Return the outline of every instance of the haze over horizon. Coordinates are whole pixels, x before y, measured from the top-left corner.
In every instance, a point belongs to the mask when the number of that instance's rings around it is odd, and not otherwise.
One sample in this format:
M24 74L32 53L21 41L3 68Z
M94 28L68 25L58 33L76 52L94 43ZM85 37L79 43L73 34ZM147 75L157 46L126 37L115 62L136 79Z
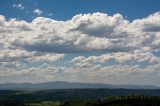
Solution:
M68 1L60 0L0 0L0 83L22 83L24 82L35 83L61 81L73 82L94 83L98 83L118 85L128 84L139 85L151 85L160 86L160 11L159 0L148 1L144 0L139 1L133 0L127 1L129 0L108 0L94 1L88 0L84 1L66 0Z

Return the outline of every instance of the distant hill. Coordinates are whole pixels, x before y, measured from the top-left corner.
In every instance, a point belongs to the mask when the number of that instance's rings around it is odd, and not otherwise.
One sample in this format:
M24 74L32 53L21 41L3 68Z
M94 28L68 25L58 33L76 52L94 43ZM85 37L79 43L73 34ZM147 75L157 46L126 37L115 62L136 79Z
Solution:
M126 89L159 89L160 87L153 86L149 85L144 86L136 85L115 85L107 84L93 83L95 84L89 83L75 83L71 82L59 81L55 81L57 82L53 82L37 83L36 84L30 83L10 83L0 84L0 90L42 90L57 89L68 89L72 88L75 89L80 88L78 89L93 88L104 88L117 89L121 88Z

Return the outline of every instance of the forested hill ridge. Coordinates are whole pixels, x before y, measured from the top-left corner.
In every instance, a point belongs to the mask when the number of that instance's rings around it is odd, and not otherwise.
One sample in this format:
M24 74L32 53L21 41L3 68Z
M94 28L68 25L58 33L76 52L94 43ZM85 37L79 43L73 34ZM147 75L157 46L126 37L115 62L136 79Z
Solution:
M81 83L71 82L59 81L55 81L57 82L52 82L36 83L10 83L0 84L0 90L41 90L58 89L69 89L71 88L76 89L74 88L78 89L95 88L102 88L117 89L121 88L126 89L160 89L160 87L149 85L143 85L145 86L141 85L113 85L109 84L93 83Z
M149 89L142 90L130 89L61 89L57 90L53 90L27 91L22 91L4 90L0 90L0 106L160 106L160 90L156 89L149 90Z

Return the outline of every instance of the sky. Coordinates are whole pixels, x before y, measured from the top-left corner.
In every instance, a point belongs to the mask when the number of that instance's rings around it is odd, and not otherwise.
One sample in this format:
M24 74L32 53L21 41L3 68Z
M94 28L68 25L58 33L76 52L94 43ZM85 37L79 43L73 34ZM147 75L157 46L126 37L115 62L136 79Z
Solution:
M160 86L160 10L160 0L87 0L83 1L77 0L0 0L0 83L21 83L25 82L36 83L58 81L60 81L94 83L101 83L118 85L125 84L148 85L153 85Z

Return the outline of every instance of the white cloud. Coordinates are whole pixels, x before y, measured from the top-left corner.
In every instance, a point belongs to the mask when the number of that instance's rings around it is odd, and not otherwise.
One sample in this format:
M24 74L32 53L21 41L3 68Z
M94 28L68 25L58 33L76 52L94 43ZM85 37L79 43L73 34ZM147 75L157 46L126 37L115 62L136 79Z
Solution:
M33 12L37 14L38 16L42 14L43 12L43 11L39 9L35 9Z
M93 82L97 80L97 82L111 82L116 83L113 79L117 79L117 83L124 83L128 77L134 75L133 79L128 80L133 83L135 77L140 80L146 80L150 83L159 81L159 79L156 80L149 76L150 73L154 77L159 76L160 52L160 17L160 12L157 12L146 17L142 19L136 19L131 22L123 18L123 16L119 14L116 14L112 16L102 13L85 14L75 15L72 19L65 21L59 21L48 18L38 17L31 22L27 22L22 20L10 19L12 20L6 20L5 17L0 15L0 52L1 50L0 59L0 66L2 71L0 71L1 74L0 81L12 81L14 76L21 76L13 81L17 81L23 77L25 81L43 81L36 79L45 79L44 81L59 80L80 81L84 82L88 80L88 81ZM77 52L78 56L71 59L72 60L65 63L72 67L58 66L60 67L50 67L52 66L40 67L34 66L33 63L37 62L42 62L48 64L59 61L64 62L63 59L68 54L72 55L72 54ZM115 64L110 66L103 66L105 62L109 62L110 60L115 62ZM32 64L31 67L23 70L18 68L23 67L28 64ZM146 62L147 64L144 69L140 67L142 62ZM38 9L34 11L39 15L44 12ZM82 56L83 52L84 53L92 54L94 56ZM32 76L37 75L36 78ZM19 69L20 71L15 71ZM122 78L127 78L125 79L120 79ZM13 69L10 67L14 67ZM8 76L8 80L6 79ZM7 69L4 71L2 70Z
M80 25L75 23L75 17L71 20L65 22L61 21L56 21L51 19L40 17L38 17L30 23L25 22L21 25L17 26L15 25L22 23L15 20L10 21L5 23L9 25L13 23L11 26L16 26L16 28L24 28L19 31L16 35L12 34L11 35L15 40L12 41L12 44L18 46L25 46L27 50L28 49L36 49L34 50L44 51L44 49L49 50L49 52L62 52L60 53L67 52L73 52L100 51L111 51L109 52L118 51L127 51L131 49L136 47L139 43L131 39L126 35L124 36L126 37L121 36L121 38L118 38L115 36L119 36L114 34L112 39L112 35L108 35L105 37L84 33L82 33L78 30L74 30L75 26ZM98 14L93 14L92 18L93 17L97 17L97 19L99 19L101 14L105 16L104 14L96 13ZM115 15L115 20L120 18L116 18L120 15L116 16ZM27 29L29 31L23 31ZM104 29L104 31L107 31L107 30ZM29 35L30 36L25 36L25 35ZM108 18L107 14L106 18ZM13 28L10 30L14 30ZM103 27L104 25L100 26ZM103 34L108 33L106 32ZM10 27L9 26L5 26L8 27ZM83 20L83 15L82 18ZM4 30L6 29L5 27ZM108 32L111 33L113 32Z
M77 15L72 18L71 22L74 26L69 30L73 31L71 30L79 31L81 33L86 34L92 36L100 37L113 38L120 38L126 36L127 36L126 33L126 27L127 27L129 22L123 18L123 16L119 14L116 14L112 16L108 16L107 14L98 13L94 13L92 14L87 14L81 15Z
M20 71L15 71L17 70L7 68L3 69L1 67L0 72L0 82L11 82L9 81L16 82L31 82L33 83L51 81L58 81L56 80L62 81L81 82L100 83L122 84L140 84L149 85L147 84L159 85L160 78L159 75L159 71L155 69L155 66L151 66L146 68L141 68L135 65L135 66L118 65L102 67L100 65L96 65L92 67L67 67L47 66L42 66L23 69ZM159 68L160 65L156 67Z
M13 4L12 6L13 8L17 8L23 10L25 8L22 3L18 4Z
M116 14L112 16L108 16L107 14L99 13L92 14L87 14L74 16L71 20L65 21L58 21L47 18L41 17L36 18L30 23L24 21L20 21L13 19L6 21L4 17L1 19L0 30L2 37L1 42L1 46L9 48L21 48L30 51L48 52L61 53L71 53L75 52L79 53L84 52L100 52L109 53L126 52L130 52L136 50L142 50L145 48L150 48L150 52L159 49L159 33L158 29L159 23L159 19L160 13L156 13L147 17L143 19L135 20L132 22L125 20L120 14ZM152 32L150 27L149 30L146 31L146 24L150 24L147 26L151 27L152 24ZM154 21L150 21L153 17ZM101 32L95 33L100 30ZM156 19L157 23L155 21Z
M37 54L35 53L34 55L26 59L28 62L43 62L41 61L46 62L50 62L62 60L64 59L64 54L58 54L52 53L48 54L50 53L46 54L47 53L43 54L45 53L39 54L38 52Z
M102 64L110 61L114 61L119 64L124 63L129 64L127 63L136 64L142 65L140 63L144 62L148 62L150 64L155 64L160 63L160 57L155 56L151 53L149 52L135 51L133 52L122 52L114 53L104 54L97 56L87 56L89 57L80 56L76 57L71 60L71 63L73 63L77 66L82 67L87 67L85 66L89 67L94 66L96 64Z
M23 46L27 49L42 51L50 50L48 51L51 52L56 52L60 53L67 52L81 52L96 51L117 52L125 52L136 49L141 49L144 47L150 47L152 48L159 44L157 40L157 42L151 42L154 40L156 41L156 39L159 35L158 32L146 32L140 29L142 28L137 26L133 27L134 21L133 23L129 23L129 22L123 19L121 15L117 14L112 17L105 14L100 13L97 13L93 14L89 14L76 16L72 19L64 22L62 21L58 21L47 18L39 17L32 21L32 23L27 23L33 31L22 31L15 36L14 38L16 38L16 43L14 40L13 43L14 44L18 46ZM100 31L98 30L104 30L99 32L101 33L96 33L96 30ZM83 25L84 30L79 27ZM137 27L139 30L141 31L136 31ZM33 35L31 36L23 36L25 35ZM108 22L112 23L111 26ZM149 19L147 16L146 20ZM158 17L157 15L153 17ZM91 30L89 29L87 28L91 28ZM101 22L98 21L103 21Z
M21 50L17 49L15 50L1 50L0 59L0 61L4 61L5 62L9 61L13 61L17 60L21 58L27 58L33 55L33 53L32 52L28 52L24 50Z
M53 13L49 13L49 14L46 15L48 16L53 16L54 14Z

